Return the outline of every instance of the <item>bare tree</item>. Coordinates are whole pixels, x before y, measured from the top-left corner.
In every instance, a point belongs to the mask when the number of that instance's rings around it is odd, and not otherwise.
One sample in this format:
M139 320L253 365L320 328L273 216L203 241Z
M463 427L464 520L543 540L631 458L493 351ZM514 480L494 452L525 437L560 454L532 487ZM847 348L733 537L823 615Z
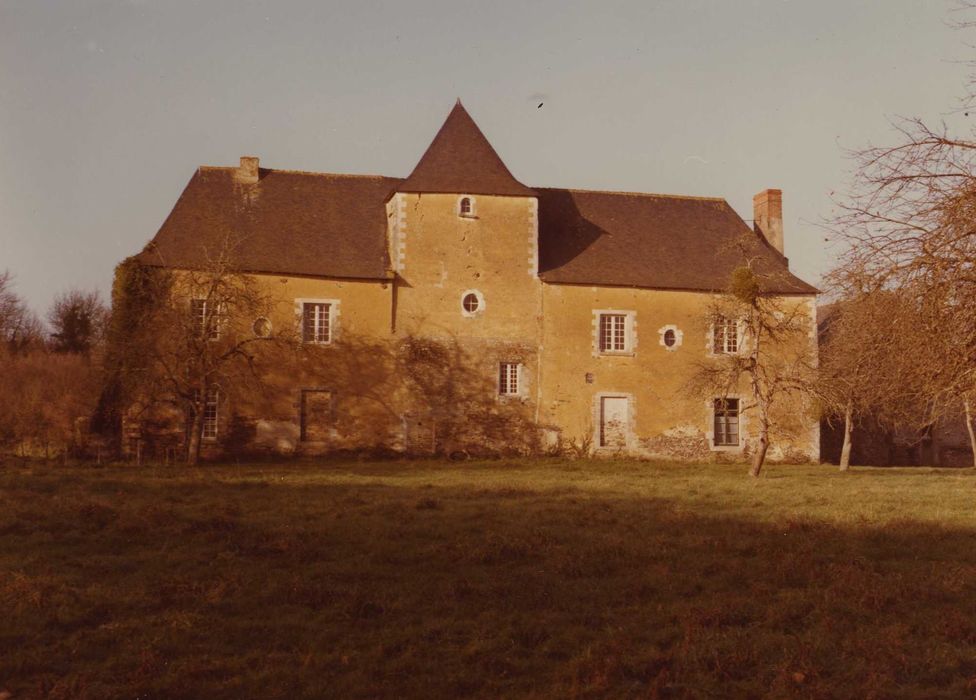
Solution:
M227 244L210 258L204 269L176 271L129 261L116 277L127 280L114 299L109 354L110 373L105 394L113 401L147 412L166 406L175 407L184 417L184 442L187 463L194 464L199 458L208 409L220 400L220 387L261 381L261 358L275 345L294 338L294 327L273 329L269 320L274 316L275 302L253 277L238 271L233 261L233 247Z
M878 289L862 288L857 294L844 297L825 309L825 317L821 324L820 361L817 392L828 420L842 415L844 426L844 437L839 468L846 471L850 465L854 424L869 418L891 430L921 431L932 425L939 401L933 392L933 377L939 371L942 354L941 343L929 341L936 333L932 318L911 293L911 287L895 289Z
M929 335L894 363L902 369L910 391L918 392L912 411L898 416L907 426L930 425L962 409L976 463L976 437L973 433L971 400L976 389L976 205L976 130L952 128L947 120L934 125L915 117L894 121L895 135L892 145L872 146L852 152L855 173L851 190L838 201L839 213L830 223L836 237L845 244L845 252L832 277L842 297L855 298L866 288L897 293L914 318L913 325L899 328L899 335L920 328ZM976 2L960 2L953 23L962 30L972 29ZM971 75L961 111L967 117L976 97L976 79ZM891 401L874 408L894 415L899 408ZM862 339L867 347L882 341L883 328L878 328L876 337Z
M14 353L24 352L31 347L41 343L43 335L41 322L20 297L13 289L13 276L9 271L5 271L0 274L0 341L7 352Z
M108 317L108 310L97 291L86 292L75 289L57 295L48 313L48 322L51 328L52 349L58 352L88 355L95 344L103 338Z
M740 412L753 415L758 425L758 442L752 455L750 476L757 477L761 473L775 425L774 408L791 396L804 400L813 393L817 352L809 337L812 324L804 305L764 292L763 280L747 265L733 272L729 293L720 298L709 311L707 321L714 326L734 319L739 330L740 340L735 352L717 353L715 357L699 365L689 384L689 389L700 396L727 396L739 390L743 383L747 383L750 402L740 408Z

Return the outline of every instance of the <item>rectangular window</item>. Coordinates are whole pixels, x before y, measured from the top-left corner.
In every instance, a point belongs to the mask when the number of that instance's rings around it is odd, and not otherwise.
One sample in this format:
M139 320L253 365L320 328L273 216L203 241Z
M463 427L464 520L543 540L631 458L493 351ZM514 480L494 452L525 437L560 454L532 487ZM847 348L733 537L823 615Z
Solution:
M202 427L202 439L216 439L218 432L218 415L219 389L215 386L211 386L207 388L206 399L203 404Z
M217 314L213 313L212 305L206 299L191 299L191 314L193 326L198 337L202 338L205 337L210 340L217 340L220 332Z
M737 446L739 442L739 399L724 399L716 398L713 406L714 420L714 446Z
M601 352L623 352L628 350L626 327L627 316L623 314L599 314L599 347Z
M713 350L714 354L737 354L739 345L738 338L738 322L734 319L720 316L715 319L713 327Z
M302 307L302 334L303 342L327 344L331 342L331 304L318 302L303 302Z
M521 365L517 363L503 362L499 366L499 395L518 395L520 391L519 381Z
M301 441L321 442L329 439L333 425L333 399L331 391L319 389L303 389L301 393L300 418L300 437Z

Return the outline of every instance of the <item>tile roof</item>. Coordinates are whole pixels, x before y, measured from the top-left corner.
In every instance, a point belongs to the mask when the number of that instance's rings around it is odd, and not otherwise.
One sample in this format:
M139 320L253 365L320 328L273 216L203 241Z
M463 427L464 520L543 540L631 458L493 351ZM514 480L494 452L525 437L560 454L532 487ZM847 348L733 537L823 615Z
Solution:
M814 294L817 290L788 271L786 259L743 221L724 200L663 195L537 188L539 200L540 275L545 282L717 291L726 289L735 268L750 260L754 269L764 278L765 291L788 294Z
M471 117L458 100L442 126L412 172L400 185L399 191L417 193L449 193L517 196L534 196L533 191L515 179Z
M229 240L236 241L235 262L244 271L327 277L385 279L390 277L385 203L394 192L440 192L539 197L539 273L544 282L715 291L726 288L732 271L747 259L766 279L766 291L790 294L814 294L817 290L790 273L785 258L756 233L721 199L543 188L532 190L514 179L459 101L408 179L259 169L259 180L252 185L238 181L236 168L201 167L196 171L158 233L138 256L144 263L198 269Z
M385 203L399 182L397 178L320 174L261 169L257 184L242 184L235 179L236 168L201 167L196 171L158 233L138 257L145 263L198 269L229 240L235 241L235 264L246 271L318 276L378 279L389 277Z

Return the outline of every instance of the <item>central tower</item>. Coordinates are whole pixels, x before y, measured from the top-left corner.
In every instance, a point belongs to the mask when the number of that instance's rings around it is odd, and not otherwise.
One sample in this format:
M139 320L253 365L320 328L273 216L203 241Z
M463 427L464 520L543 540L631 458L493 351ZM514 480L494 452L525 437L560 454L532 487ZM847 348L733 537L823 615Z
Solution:
M541 296L538 275L538 200L535 192L515 179L459 100L411 174L399 186L387 205L391 247L390 255L397 278L395 325L398 333L430 337L522 343L537 347L540 339Z

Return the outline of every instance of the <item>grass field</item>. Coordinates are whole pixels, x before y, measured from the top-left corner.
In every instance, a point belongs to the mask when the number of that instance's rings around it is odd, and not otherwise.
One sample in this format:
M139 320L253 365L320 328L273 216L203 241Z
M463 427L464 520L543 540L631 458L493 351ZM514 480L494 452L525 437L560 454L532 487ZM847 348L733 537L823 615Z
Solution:
M770 467L763 479L749 480L742 466L682 466L635 462L496 461L459 463L411 462L136 468L0 467L0 688L17 698L668 697L955 698L976 695L976 473L972 470L858 469L843 475L828 467Z

